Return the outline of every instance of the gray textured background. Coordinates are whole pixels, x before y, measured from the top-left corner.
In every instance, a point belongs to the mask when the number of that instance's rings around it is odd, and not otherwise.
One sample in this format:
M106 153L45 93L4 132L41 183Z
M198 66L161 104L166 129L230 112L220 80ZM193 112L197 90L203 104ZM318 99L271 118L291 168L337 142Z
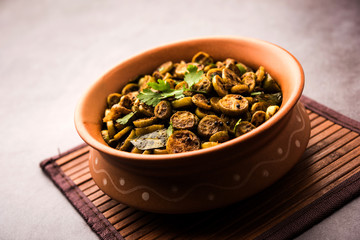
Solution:
M136 1L64 0L60 1L32 0L0 0L0 117L1 121L0 160L0 239L98 239L72 207L41 171L38 165L40 161L82 143L74 128L73 114L76 103L87 87L115 64L147 49L170 42L197 37L223 35L255 37L280 45L296 56L304 68L306 80L304 95L356 120L360 119L359 95L360 57L360 1L312 1L268 1L264 0L248 1L203 0L199 1L169 1L164 0L148 1ZM360 199L356 199L334 214L302 235L298 239L359 239Z

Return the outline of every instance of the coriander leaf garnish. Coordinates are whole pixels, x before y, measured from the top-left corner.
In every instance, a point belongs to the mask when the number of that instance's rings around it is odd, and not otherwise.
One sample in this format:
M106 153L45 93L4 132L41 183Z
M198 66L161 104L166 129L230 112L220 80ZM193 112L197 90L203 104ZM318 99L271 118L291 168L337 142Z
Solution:
M233 129L234 133L235 132L237 127L240 123L242 119L240 118L236 123Z
M132 112L128 114L123 117L116 120L117 123L122 124L122 125L127 124L127 123L136 112Z
M160 98L160 93L156 92L153 92L151 89L147 88L148 89L143 89L137 96L138 100L139 99L143 102L150 106L155 106L161 101Z
M155 107L162 99L165 99L170 97L174 97L175 99L179 99L185 97L184 91L192 91L191 87L202 79L203 71L198 71L197 67L193 65L189 65L187 68L188 72L185 73L184 81L188 84L188 88L177 89L177 90L171 88L169 83L161 79L156 82L150 82L146 84L154 90L147 88L143 90L138 94L137 98L148 105Z
M184 90L182 89L177 89L179 90L172 89L171 91L165 92L162 93L161 99L164 99L170 97L175 97L177 99L182 98L186 95L183 94Z
M188 84L188 88L191 89L192 86L197 83L202 79L203 72L201 69L199 72L197 67L193 65L189 65L187 68L188 72L185 73L184 81Z
M169 83L161 79L159 79L157 83L155 82L150 82L146 84L155 90L161 91L164 92L169 91L171 90L170 85Z
M148 105L155 107L162 99L165 99L170 97L174 97L177 99L184 97L183 91L185 90L181 89L177 90L170 88L170 84L167 82L163 80L159 79L158 83L154 82L150 82L146 84L156 91L152 91L152 90L148 88L143 90L143 91L138 94L137 98Z

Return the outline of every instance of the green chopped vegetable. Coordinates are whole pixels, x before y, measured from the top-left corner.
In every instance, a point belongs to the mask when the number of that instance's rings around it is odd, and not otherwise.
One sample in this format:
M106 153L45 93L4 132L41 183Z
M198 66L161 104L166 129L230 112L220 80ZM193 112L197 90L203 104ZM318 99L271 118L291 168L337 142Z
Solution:
M168 137L173 133L173 127L172 123L170 123L168 128L166 132Z
M254 96L259 95L264 93L260 91L258 92L253 92L249 95Z
M239 70L241 75L245 73L247 71L243 64L239 63L237 64L236 65L236 66Z
M242 121L241 117L236 123L234 126L233 131L234 132L235 132L237 127L240 123Z

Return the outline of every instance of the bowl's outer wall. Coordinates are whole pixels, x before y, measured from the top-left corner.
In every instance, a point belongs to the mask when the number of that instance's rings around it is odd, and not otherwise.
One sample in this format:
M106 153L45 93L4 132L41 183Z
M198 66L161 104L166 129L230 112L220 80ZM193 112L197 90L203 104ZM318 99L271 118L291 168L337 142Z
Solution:
M170 60L177 62L181 60L190 61L193 55L199 51L204 51L209 53L215 60L223 60L227 58L233 58L250 66L255 69L261 65L276 79L281 87L283 94L283 103L278 113L272 118L253 131L240 137L221 144L212 148L199 150L197 151L171 155L171 159L176 159L180 161L187 161L181 159L190 158L197 158L199 154L210 155L219 150L233 147L234 144L243 144L247 141L253 141L256 136L269 131L277 124L282 121L297 102L302 92L304 84L304 77L302 67L293 56L283 49L275 45L259 40L244 38L210 38L185 41L162 46L148 51L131 58L119 64L107 73L91 86L79 103L75 113L75 123L78 131L83 140L93 147L101 151L114 156L125 163L134 164L134 161L139 161L140 166L145 160L149 160L155 167L160 165L151 160L169 160L170 155L166 156L156 155L146 156L122 152L111 148L104 142L100 133L103 115L106 107L105 99L110 93L119 91L125 84L143 74L149 74L160 65L164 62Z
M107 155L92 148L90 154L89 167L94 180L101 189L112 198L130 206L147 211L166 213L185 213L203 211L224 206L239 201L260 191L274 183L294 166L307 146L310 134L310 123L307 113L300 102L296 108L289 114L290 118L282 128L281 134L279 134L275 141L270 141L246 156L239 156L235 153L217 157L219 164L208 171L206 162L203 164L199 164L203 171L193 172L186 168L179 167L171 169L167 168L160 171L160 167L153 175L149 175L147 171L141 171L142 167L136 171L131 171L123 167L117 159ZM231 163L225 160L232 159ZM164 174L169 172L170 175Z

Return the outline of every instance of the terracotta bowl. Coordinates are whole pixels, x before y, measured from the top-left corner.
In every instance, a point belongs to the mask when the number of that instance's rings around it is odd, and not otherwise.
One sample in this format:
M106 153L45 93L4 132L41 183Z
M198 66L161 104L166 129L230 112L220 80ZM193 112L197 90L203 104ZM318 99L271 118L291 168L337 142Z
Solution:
M238 201L257 193L275 182L291 169L300 158L309 142L310 126L308 116L303 106L299 101L304 85L304 75L301 65L289 52L278 46L264 41L247 38L215 38L194 39L165 45L139 54L117 65L92 85L79 102L75 115L75 123L78 133L87 144L91 146L89 165L92 176L98 187L112 198L130 206L143 210L162 213L186 213L202 211L222 207ZM163 62L170 60L177 62L181 60L190 61L192 56L199 51L206 51L217 60L223 60L230 57L246 64L255 69L261 65L278 81L283 93L283 102L277 114L259 127L247 134L214 147L190 152L164 155L143 155L120 151L107 146L100 133L103 113L106 107L106 98L109 93L118 91L130 80L142 74L150 73Z

